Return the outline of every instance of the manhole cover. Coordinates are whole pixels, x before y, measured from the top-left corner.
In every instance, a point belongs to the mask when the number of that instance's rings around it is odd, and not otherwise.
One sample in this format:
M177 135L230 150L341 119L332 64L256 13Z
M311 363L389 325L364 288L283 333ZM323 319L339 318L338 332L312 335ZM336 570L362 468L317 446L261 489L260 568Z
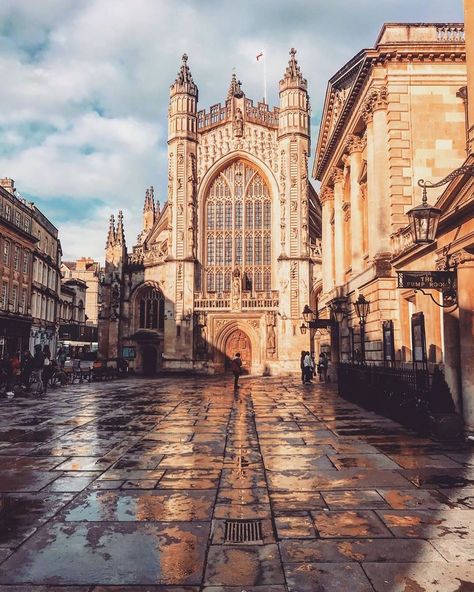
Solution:
M225 534L224 543L231 544L259 544L257 543L263 544L262 525L260 520L226 520L225 525Z

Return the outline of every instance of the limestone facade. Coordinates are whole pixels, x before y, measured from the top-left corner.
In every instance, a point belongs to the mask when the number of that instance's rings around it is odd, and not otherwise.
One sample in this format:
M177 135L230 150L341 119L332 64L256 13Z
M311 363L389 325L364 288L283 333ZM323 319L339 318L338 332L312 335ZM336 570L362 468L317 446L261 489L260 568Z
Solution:
M225 103L212 106L209 111L198 111L198 89L192 78L185 54L176 81L171 85L168 121L168 162L167 199L162 208L156 200L152 186L147 190L143 212L143 229L130 253L126 247L121 213L116 223L112 216L107 240L105 272L101 295L102 304L99 319L99 352L104 357L126 356L136 372L152 373L157 369L217 372L224 370L237 350L241 352L245 371L253 373L298 372L300 351L309 347L306 339L300 334L301 313L320 277L320 202L308 179L308 160L310 153L310 108L306 82L292 50L284 76L280 83L280 105L272 110L264 103L255 104L246 97L237 78L233 75Z
M418 179L439 181L466 159L466 111L463 98L466 81L466 62L463 24L387 24L382 29L374 48L361 51L332 77L328 85L314 167L313 177L321 181L322 221L322 283L313 303L318 308L320 317L330 317L329 304L337 300L345 308L346 318L332 329L332 335L317 333L317 348L332 350L333 360L356 360L362 350L360 329L353 304L361 293L370 303L370 311L365 328L365 359L370 362L384 362L383 322L393 323L394 359L406 363L412 360L410 320L415 312L424 312L428 363L442 363L447 355L442 336L442 312L429 297L397 290L395 259L409 242L407 211L421 202L421 191L417 184ZM419 260L412 269L435 269L434 261ZM441 194L442 188L430 193L431 204Z

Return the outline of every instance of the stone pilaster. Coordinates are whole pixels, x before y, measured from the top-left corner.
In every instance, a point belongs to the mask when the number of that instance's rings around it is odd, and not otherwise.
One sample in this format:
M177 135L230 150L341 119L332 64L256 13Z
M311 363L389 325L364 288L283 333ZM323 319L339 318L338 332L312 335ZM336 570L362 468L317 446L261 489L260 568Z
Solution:
M467 71L467 80L468 120L468 151L470 155L474 154L474 3L470 0L464 0L464 19Z
M334 185L334 254L335 276L335 286L341 286L345 280L344 255L344 213L343 209L344 189L344 173L342 169L334 168L332 172L332 178Z
M320 197L322 205L322 271L323 293L329 293L334 287L334 277L333 273L334 265L334 250L331 223L331 219L333 214L334 200L334 191L328 187L324 187L321 192Z
M390 218L387 213L390 204L388 171L389 165L387 140L388 136L387 117L387 90L385 86L371 88L363 106L362 114L367 126L367 149L368 187L369 257L373 259L386 258L390 251Z
M362 168L362 153L365 147L365 141L361 138L355 135L351 135L348 139L347 144L347 150L349 155L348 162L350 169L350 193L351 215L350 221L351 227L351 265L353 274L356 274L362 270L363 266L363 204L362 189L359 183L359 180Z

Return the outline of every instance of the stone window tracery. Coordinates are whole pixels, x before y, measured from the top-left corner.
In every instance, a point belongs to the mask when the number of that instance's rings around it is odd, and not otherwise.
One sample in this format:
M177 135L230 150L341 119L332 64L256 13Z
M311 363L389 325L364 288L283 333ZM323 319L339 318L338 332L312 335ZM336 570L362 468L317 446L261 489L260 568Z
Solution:
M272 255L271 238L271 199L268 187L262 176L254 167L242 161L235 161L220 173L213 182L208 192L205 210L205 253L203 258L206 263L205 270L205 284L207 292L230 292L233 271L237 266L240 270L243 281L242 289L259 292L271 290L271 259Z
M136 311L139 329L147 329L164 330L164 296L160 290L152 286L146 286L141 288L136 298Z

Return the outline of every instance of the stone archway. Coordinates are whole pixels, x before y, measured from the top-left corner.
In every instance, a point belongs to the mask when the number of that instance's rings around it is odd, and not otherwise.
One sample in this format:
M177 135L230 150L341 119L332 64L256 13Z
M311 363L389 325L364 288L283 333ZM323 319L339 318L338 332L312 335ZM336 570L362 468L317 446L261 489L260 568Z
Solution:
M248 335L238 327L226 338L224 353L225 357L224 364L224 371L230 371L230 363L236 352L241 353L242 365L242 374L250 374L252 369L252 350L251 341Z

